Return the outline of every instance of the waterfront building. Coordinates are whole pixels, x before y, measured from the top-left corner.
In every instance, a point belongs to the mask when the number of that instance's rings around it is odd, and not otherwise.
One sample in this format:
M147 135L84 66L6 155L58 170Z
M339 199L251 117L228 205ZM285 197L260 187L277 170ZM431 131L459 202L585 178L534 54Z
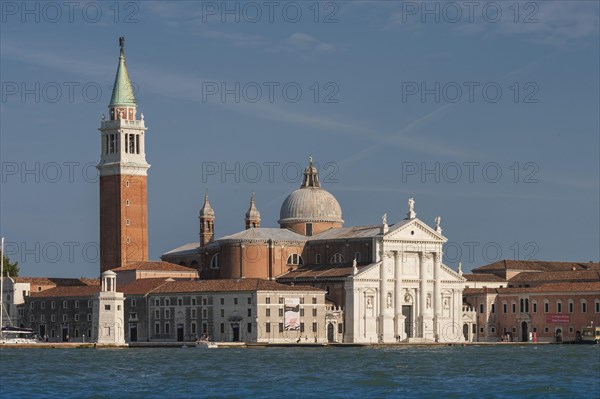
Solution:
M600 263L555 262L504 260L474 269L472 274L464 275L467 279L464 295L465 305L473 308L477 313L477 327L474 340L481 341L500 341L508 339L514 341L527 341L535 335L538 342L575 341L583 328L591 324L600 325Z

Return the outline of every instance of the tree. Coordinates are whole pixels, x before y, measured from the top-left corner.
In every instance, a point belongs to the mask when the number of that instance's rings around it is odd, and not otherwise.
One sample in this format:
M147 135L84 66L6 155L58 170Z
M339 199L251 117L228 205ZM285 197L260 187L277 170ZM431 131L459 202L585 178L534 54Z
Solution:
M11 263L9 259L0 252L0 254L3 258L3 265L4 271L3 275L8 276L15 277L19 275L19 270L18 262Z

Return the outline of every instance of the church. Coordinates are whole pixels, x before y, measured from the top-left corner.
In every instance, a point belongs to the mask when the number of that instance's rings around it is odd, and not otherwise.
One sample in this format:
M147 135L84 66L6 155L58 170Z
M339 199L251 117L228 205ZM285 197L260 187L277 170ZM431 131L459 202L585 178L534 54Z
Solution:
M345 227L341 207L335 197L320 185L317 169L310 158L300 188L292 192L282 203L278 223L280 228L262 228L259 210L253 193L245 219L245 230L216 239L214 234L216 215L206 194L200 213L199 240L169 251L161 256L163 261L197 268L202 279L223 279L256 278L275 280L280 283L309 285L326 291L326 300L343 314L343 326L339 319L327 323L327 329L343 335L343 342L366 343L420 342L433 341L449 342L463 340L463 317L462 294L466 279L442 263L442 246L448 239L442 235L439 216L435 221L435 227L431 227L416 217L414 198L409 198L406 218L394 224L388 224L386 215L375 225Z

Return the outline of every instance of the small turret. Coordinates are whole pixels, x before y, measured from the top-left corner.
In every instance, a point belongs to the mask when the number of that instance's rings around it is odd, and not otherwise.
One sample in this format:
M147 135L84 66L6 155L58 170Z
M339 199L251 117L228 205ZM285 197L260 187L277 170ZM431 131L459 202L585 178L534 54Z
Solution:
M250 206L245 216L245 229L254 228L259 228L261 220L260 216L260 212L257 210L255 202L254 193L252 193L251 197Z

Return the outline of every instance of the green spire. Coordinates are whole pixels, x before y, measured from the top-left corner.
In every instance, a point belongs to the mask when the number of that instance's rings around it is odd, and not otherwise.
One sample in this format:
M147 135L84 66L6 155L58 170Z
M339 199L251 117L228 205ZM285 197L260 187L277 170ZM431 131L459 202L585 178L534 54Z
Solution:
M135 106L136 104L132 86L129 77L125 61L124 48L124 44L125 40L124 37L119 37L120 51L119 63L116 76L109 107L118 106Z

